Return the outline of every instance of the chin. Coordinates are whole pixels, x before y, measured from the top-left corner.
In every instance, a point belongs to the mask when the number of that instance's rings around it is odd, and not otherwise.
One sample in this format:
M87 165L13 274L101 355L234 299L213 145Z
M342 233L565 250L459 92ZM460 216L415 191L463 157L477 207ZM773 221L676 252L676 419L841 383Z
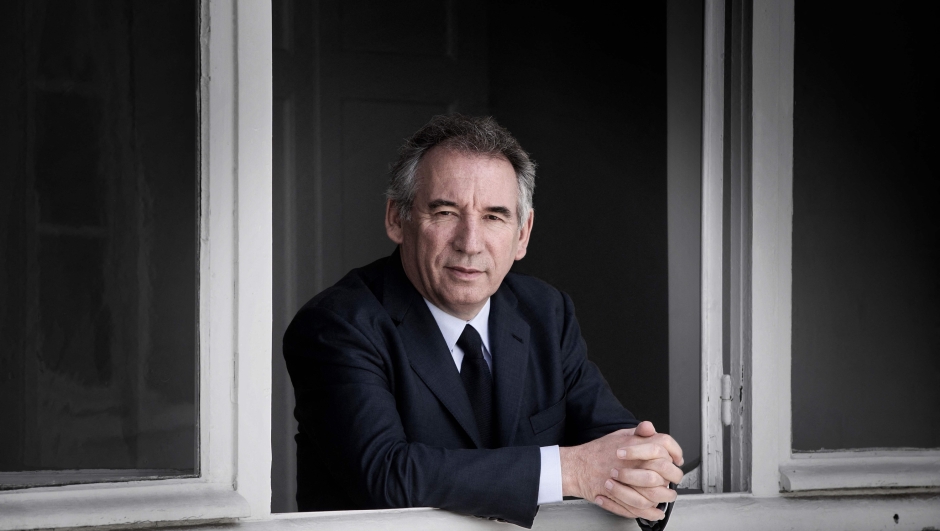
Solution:
M486 296L480 296L481 291L474 290L470 291L460 288L448 290L442 293L442 299L448 303L457 306L467 306L472 305L486 299Z

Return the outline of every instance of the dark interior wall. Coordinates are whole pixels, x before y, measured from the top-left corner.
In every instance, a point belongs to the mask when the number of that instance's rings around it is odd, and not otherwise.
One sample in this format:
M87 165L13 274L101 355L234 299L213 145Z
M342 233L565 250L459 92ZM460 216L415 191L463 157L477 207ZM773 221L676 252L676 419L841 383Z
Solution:
M686 463L693 463L701 455L701 347L701 211L702 175L702 96L704 4L701 0L667 0L667 183L669 295L669 432L681 446Z
M490 113L516 136L539 165L535 197L535 226L527 255L513 270L537 276L571 295L591 358L601 369L620 401L639 418L650 420L665 430L669 420L666 176L666 8L658 3L631 4L625 15L613 17L599 9L570 5L556 9L536 9L514 2L496 2L490 5Z
M804 3L797 5L795 51L792 394L793 406L793 448L799 450L881 447L940 447L940 220L935 216L940 195L936 158L938 121L936 4L884 4L874 11Z

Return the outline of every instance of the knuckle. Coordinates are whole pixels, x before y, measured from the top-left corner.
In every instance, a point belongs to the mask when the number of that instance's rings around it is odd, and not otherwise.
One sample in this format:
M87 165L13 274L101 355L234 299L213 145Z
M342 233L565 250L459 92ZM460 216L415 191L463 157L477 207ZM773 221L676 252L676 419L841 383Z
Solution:
M649 494L644 495L637 491L635 495L632 499L631 497L630 505L640 508L645 509L654 508L658 503L648 498Z

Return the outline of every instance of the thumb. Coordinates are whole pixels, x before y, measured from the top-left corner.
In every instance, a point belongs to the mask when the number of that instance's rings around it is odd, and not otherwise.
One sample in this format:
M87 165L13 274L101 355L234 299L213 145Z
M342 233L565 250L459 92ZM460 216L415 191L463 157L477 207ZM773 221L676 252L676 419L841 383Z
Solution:
M648 421L642 421L635 429L634 435L644 437L649 437L657 433L652 423Z

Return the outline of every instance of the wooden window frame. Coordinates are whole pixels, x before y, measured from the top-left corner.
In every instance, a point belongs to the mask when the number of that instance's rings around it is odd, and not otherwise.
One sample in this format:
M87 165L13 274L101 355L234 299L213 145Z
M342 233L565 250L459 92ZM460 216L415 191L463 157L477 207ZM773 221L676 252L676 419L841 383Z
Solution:
M271 101L271 16L268 2L210 0L200 3L199 18L200 77L199 102L200 127L199 166L200 183L198 296L199 300L199 382L198 417L199 477L32 488L0 492L0 530L122 525L167 522L215 522L269 514L270 487L271 231L271 106L257 103Z
M271 425L271 250L272 235L271 168L272 34L270 1L205 0L201 10L201 98L200 331L200 478L24 489L0 493L0 530L66 527L234 522L238 530L282 530L302 525L324 530L348 530L374 526L390 529L505 529L505 524L428 508L272 515L270 511ZM791 316L793 70L794 0L756 1L753 10L751 252L750 289L740 292L749 297L751 346L751 492L695 495L680 498L668 529L790 529L796 520L806 529L867 528L884 521L903 529L920 529L940 522L940 495L936 489L940 460L936 451L901 451L795 455L791 451L790 352ZM715 160L707 159L716 142L714 96L706 84L703 126L703 271L712 271L720 236L707 215L715 213ZM541 507L534 529L600 528L625 523L585 501L570 501ZM722 310L714 305L714 277L703 274L703 327L712 326ZM723 24L723 2L706 2L706 46ZM883 496L884 491L864 491L888 476L899 480L891 486L929 488L907 496ZM702 392L705 403L716 399L710 373ZM703 356L713 355L714 337L703 331ZM719 81L706 70L705 84ZM857 494L853 496L819 496L821 488L825 494ZM786 494L784 490L807 492L814 495ZM714 414L703 414L704 421L714 422ZM898 525L887 519L900 514Z

